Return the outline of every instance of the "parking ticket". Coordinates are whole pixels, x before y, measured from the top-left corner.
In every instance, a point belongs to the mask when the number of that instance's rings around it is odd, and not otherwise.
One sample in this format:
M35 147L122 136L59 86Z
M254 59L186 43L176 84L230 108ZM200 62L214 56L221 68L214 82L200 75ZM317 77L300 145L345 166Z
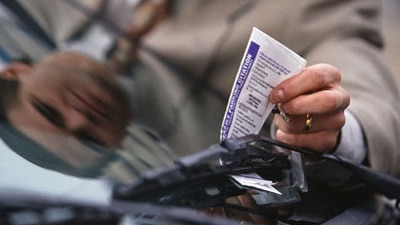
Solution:
M274 87L282 81L299 72L305 68L306 60L301 57L291 50L257 28L253 28L248 44L234 82L221 127L220 140L244 136L250 134L258 134L268 116L271 112L275 105L268 101L268 95Z

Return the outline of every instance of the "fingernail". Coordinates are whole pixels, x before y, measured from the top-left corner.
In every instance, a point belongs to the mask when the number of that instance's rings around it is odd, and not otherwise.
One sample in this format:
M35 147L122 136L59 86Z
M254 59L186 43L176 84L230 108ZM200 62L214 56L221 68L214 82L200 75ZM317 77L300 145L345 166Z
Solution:
M277 103L282 102L282 101L284 98L284 92L280 89L274 92L273 93L270 97L270 101L273 103Z
M277 108L278 108L280 112L285 112L283 107L282 104L283 103L279 103L277 104Z

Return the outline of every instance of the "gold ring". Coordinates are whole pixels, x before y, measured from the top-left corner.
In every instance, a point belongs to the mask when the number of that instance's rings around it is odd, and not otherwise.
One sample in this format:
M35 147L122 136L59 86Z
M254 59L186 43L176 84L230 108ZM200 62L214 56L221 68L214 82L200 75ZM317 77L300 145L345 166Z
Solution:
M306 117L304 131L305 132L309 130L310 130L310 129L312 125L312 118L311 114L307 114Z

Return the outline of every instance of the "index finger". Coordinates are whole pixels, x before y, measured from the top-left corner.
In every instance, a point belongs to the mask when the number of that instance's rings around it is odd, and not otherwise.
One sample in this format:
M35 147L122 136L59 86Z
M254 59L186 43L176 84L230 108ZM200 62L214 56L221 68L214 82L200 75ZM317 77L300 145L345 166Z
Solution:
M330 65L326 64L318 64L306 68L299 73L285 80L276 86L271 92L269 96L269 100L274 104L286 102L300 95L315 92L315 91L325 89L334 84L340 82L341 78L340 72L334 67Z

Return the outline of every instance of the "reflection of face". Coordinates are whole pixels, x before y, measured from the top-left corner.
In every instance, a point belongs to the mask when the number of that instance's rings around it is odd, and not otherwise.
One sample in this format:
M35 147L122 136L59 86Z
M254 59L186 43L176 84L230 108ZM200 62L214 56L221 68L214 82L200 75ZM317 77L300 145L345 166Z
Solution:
M69 134L81 138L89 139L103 145L114 147L118 147L122 139L130 114L129 105L117 82L107 70L96 63L82 56L71 53L60 53L45 60L36 66L30 71L19 76L20 86L18 93L18 104L8 110L7 115L9 121L17 127L25 127L36 128L55 133L62 133Z

